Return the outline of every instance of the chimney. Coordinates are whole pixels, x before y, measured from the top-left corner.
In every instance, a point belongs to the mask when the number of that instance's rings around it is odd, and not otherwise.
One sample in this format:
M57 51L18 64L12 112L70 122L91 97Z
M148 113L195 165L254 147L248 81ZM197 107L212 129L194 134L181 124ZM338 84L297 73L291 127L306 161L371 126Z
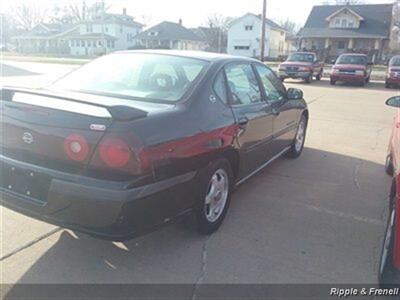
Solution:
M179 25L181 25L182 27L183 21L182 23L182 19L179 19Z
M127 15L127 9L125 8L123 8L123 15Z

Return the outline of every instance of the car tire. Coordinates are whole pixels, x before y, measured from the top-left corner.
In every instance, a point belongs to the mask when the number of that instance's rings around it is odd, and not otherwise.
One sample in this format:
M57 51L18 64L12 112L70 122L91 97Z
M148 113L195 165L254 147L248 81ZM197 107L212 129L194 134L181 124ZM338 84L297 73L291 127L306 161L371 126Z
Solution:
M303 150L306 136L308 121L305 115L302 115L298 126L297 129L295 138L288 153L288 157L293 159L298 158L301 154Z
M310 75L306 78L305 77L305 82L309 84L312 82L313 76L312 74Z
M336 81L332 79L330 79L330 85L335 85L336 83Z
M396 226L395 222L396 218L396 214L394 202L394 195L392 195L392 199L390 201L390 211L388 221L386 228L381 252L380 259L378 274L378 280L381 285L393 284L399 280L400 276L400 272L395 269L393 262L394 249L395 231Z
M230 164L227 159L221 158L209 164L206 168L199 172L198 199L198 204L195 210L196 223L199 233L208 235L214 233L221 225L226 215L229 206L234 185L234 175Z
M368 76L366 80L366 83L369 83L370 81L370 76Z
M388 155L386 159L385 165L385 169L386 173L390 176L393 176L394 174L394 168L392 160L392 156L390 155Z
M316 80L319 81L323 78L322 77L323 72L322 71L316 76Z
M362 80L364 81L361 81L359 85L362 87L364 87L366 84L366 80Z
M387 82L385 82L385 88L391 88L391 85Z

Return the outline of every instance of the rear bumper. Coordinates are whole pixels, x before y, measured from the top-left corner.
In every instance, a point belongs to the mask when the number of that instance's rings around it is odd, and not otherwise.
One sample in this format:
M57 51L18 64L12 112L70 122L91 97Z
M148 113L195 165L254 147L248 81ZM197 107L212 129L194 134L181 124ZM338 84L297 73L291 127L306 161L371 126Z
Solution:
M41 220L67 228L87 233L109 240L125 240L142 234L170 221L174 218L191 210L194 205L194 199L187 196L193 193L193 186L196 172L191 172L165 180L134 188L129 188L124 184L78 176L47 169L15 161L1 156L1 164L6 163L20 169L50 176L51 180L46 199L34 199L6 187L0 187L1 204L11 209Z

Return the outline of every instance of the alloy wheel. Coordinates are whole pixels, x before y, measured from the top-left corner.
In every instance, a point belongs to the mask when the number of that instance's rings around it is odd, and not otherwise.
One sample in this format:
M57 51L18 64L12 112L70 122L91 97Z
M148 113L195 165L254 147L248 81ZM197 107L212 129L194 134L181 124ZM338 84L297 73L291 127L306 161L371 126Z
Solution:
M222 214L226 205L228 197L229 191L229 178L225 170L219 168L212 176L209 183L207 192L205 200L204 212L206 217L209 222L214 222L218 220Z

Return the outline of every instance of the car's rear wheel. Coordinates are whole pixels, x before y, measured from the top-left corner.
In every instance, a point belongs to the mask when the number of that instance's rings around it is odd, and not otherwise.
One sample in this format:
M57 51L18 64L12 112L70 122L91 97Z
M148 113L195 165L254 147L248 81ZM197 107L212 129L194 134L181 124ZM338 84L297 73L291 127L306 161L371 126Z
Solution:
M336 81L332 79L330 79L330 85L335 85L336 83Z
M309 76L305 78L305 82L309 84L312 82L313 76L311 73Z
M200 181L199 188L199 204L196 210L196 219L199 232L203 234L210 234L216 231L221 225L229 207L233 187L234 177L230 163L225 159L221 158L213 162L201 172L199 180Z
M303 150L306 136L307 126L307 119L303 114L302 116L298 126L295 138L291 147L287 155L291 158L296 158L300 156Z
M393 176L394 172L394 168L393 164L392 157L391 155L388 155L386 159L385 166L385 170L388 175Z
M322 71L316 76L316 80L319 81L320 81L322 77L323 71Z
M385 83L385 87L387 88L391 88L391 87L390 83L386 82Z

